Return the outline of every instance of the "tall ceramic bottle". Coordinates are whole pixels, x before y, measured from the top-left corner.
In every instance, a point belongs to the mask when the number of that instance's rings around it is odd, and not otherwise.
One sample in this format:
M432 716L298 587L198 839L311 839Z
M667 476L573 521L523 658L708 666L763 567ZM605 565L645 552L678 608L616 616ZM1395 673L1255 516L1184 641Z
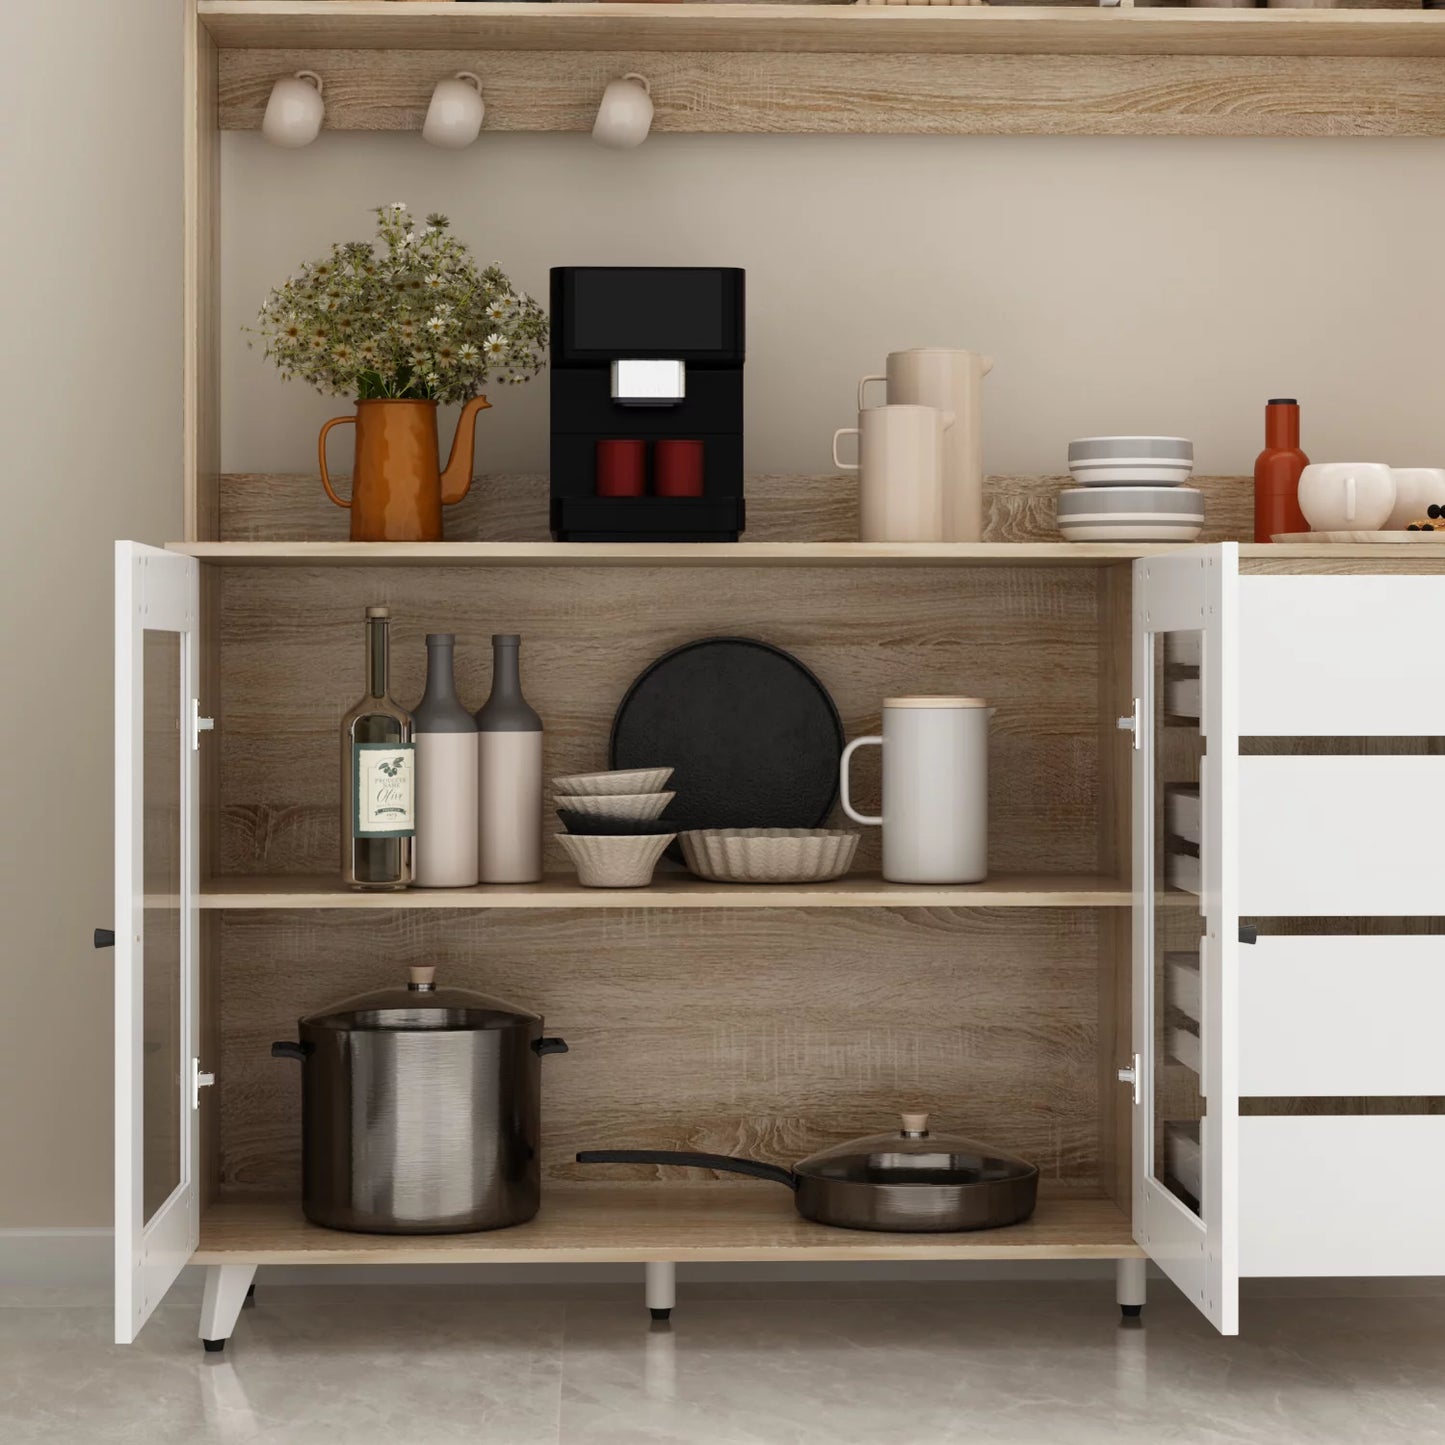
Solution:
M412 879L412 842L416 823L413 724L410 715L389 697L389 608L366 608L367 647L366 693L342 720L340 757L342 806L341 869L343 883L358 890L406 889Z
M1255 462L1255 541L1268 543L1277 534L1300 533L1310 530L1298 503L1298 482L1309 459L1300 448L1300 408L1295 399L1272 399L1267 403L1265 423L1265 447Z
M543 731L541 719L522 696L519 671L520 636L513 634L493 635L493 683L490 697L476 715L480 748L480 875L482 883L512 883L538 881L542 875L542 805Z
M454 675L454 634L427 634L426 641L428 663L424 697L414 710L417 786L417 829L414 844L414 881L419 887L437 888L474 886L479 880L479 736L476 722L457 697Z

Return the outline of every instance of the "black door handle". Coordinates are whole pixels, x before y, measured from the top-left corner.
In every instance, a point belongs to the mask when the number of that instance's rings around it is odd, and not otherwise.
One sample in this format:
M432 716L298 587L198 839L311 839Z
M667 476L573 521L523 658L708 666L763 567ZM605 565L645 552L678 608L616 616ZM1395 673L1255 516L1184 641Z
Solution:
M1258 942L1258 929L1255 925L1240 924L1238 930L1238 941L1242 944L1254 945Z
M114 946L115 940L115 933L112 929L95 928L93 938L93 945L95 949L100 949Z

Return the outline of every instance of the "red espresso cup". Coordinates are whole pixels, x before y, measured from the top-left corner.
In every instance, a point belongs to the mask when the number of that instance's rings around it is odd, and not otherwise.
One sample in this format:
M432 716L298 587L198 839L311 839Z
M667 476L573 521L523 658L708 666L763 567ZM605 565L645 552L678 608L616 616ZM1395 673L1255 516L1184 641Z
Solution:
M595 446L596 495L603 497L640 497L646 494L646 442L638 439L599 439Z
M704 444L701 440L687 439L660 439L654 443L653 470L654 493L660 497L701 497L704 493Z

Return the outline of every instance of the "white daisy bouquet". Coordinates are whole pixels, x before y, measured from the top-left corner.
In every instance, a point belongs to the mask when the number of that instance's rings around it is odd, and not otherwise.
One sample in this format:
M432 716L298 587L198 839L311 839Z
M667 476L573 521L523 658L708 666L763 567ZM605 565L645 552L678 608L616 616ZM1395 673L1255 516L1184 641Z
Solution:
M488 380L514 385L531 379L542 367L548 331L546 314L534 300L516 290L496 264L479 270L467 246L450 234L447 216L431 214L419 225L401 202L376 209L380 247L364 242L337 243L327 259L308 263L269 295L251 332L263 339L266 355L278 365L284 379L302 378L322 393L370 399L428 399L449 403L471 399Z

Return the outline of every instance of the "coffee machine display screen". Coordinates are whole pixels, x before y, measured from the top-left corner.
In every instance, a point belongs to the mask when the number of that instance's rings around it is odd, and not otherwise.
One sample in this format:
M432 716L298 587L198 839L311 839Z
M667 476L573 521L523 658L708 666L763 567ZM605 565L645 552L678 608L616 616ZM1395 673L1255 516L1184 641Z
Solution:
M742 272L715 268L575 268L568 270L565 303L560 320L564 350L570 360L659 357L726 362L742 360Z

